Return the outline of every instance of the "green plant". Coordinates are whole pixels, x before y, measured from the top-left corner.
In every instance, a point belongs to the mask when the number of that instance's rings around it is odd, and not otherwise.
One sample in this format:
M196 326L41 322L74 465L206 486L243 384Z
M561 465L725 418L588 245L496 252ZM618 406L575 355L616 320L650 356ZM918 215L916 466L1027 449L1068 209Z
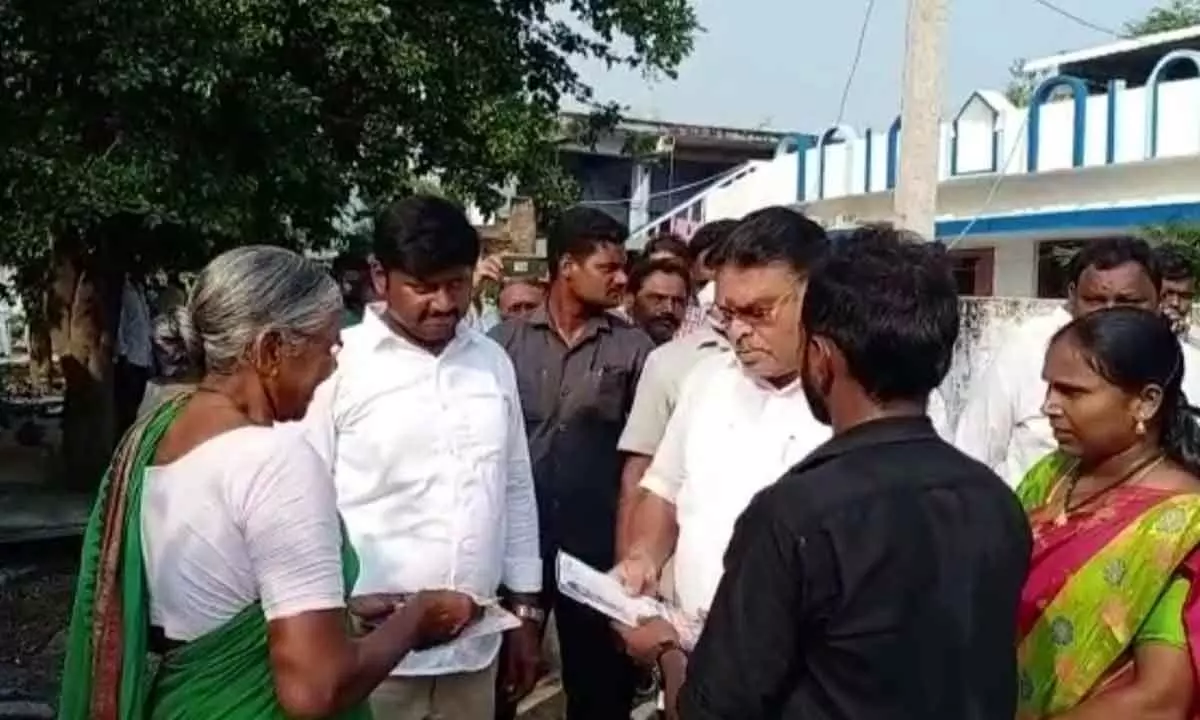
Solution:
M1161 225L1149 227L1143 230L1142 235L1147 241L1157 245L1170 245L1176 248L1187 257L1194 271L1200 276L1200 224L1183 222L1173 222Z

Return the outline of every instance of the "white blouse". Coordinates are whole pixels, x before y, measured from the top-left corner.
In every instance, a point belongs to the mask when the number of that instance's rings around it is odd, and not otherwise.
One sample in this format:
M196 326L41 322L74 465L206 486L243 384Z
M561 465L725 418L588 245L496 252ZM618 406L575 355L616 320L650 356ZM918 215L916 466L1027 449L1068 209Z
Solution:
M302 435L286 427L271 428L252 426L229 431L208 440L170 464L147 468L143 492L142 529L152 625L161 627L170 640L190 641L214 630L258 599L268 620L344 606L340 532L334 484L326 466Z

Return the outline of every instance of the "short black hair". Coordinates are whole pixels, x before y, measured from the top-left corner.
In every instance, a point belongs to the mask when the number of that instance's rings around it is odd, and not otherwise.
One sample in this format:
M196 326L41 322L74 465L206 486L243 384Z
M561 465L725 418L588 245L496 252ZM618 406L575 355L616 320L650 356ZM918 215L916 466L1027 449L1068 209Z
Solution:
M481 244L479 234L462 209L451 201L436 196L419 194L406 197L393 203L377 216L374 227L372 250L377 261L385 270L396 270L416 278L421 278L456 268L476 266L480 254Z
M565 211L551 226L547 233L546 242L550 276L555 277L558 272L560 261L564 256L569 255L581 261L603 245L613 244L623 246L628 235L627 227L608 214L598 209L585 206L575 206Z
M704 254L720 244L733 232L733 228L738 227L738 220L716 220L705 223L691 235L691 240L688 241L688 249L691 254L692 263L701 258Z
M646 244L643 249L643 254L647 257L656 253L666 253L682 259L689 259L690 256L687 243L675 233L665 232L653 236Z
M663 273L675 275L683 280L686 292L690 296L692 291L690 274L687 268L679 261L665 258L654 260L644 259L633 266L628 279L628 291L632 294L638 293L648 278L655 273Z
M810 275L801 313L807 333L827 338L843 353L850 373L868 395L880 403L899 400L926 401L928 394L940 385L948 371L959 329L958 293L951 262L942 247L922 242L918 236L883 225L862 226L833 245L826 257Z
M711 252L709 264L713 266L730 265L746 268L763 266L776 263L784 263L800 274L806 273L828 250L829 242L824 228L799 212L783 206L773 206L747 214Z
M722 219L706 223L696 230L688 242L689 256L693 262L698 260L718 244L726 239L739 221L731 219Z
M1179 281L1195 279L1196 274L1191 255L1186 249L1175 244L1169 243L1154 247L1154 254L1159 266L1163 280Z
M1156 256L1147 242L1139 238L1130 236L1120 236L1092 240L1083 245L1072 258L1068 266L1067 278L1070 284L1077 285L1084 271L1090 268L1098 270L1109 270L1130 263L1136 263L1144 268L1156 288L1161 288L1162 274Z

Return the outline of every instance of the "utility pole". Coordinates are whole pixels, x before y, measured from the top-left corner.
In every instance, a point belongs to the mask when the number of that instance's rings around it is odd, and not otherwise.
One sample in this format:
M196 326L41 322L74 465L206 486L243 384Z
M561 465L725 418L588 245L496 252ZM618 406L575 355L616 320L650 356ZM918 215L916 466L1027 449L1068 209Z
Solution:
M900 227L918 233L927 240L934 240L940 146L940 111L942 99L942 52L946 19L946 0L909 0L905 57L897 181L894 196L895 223Z

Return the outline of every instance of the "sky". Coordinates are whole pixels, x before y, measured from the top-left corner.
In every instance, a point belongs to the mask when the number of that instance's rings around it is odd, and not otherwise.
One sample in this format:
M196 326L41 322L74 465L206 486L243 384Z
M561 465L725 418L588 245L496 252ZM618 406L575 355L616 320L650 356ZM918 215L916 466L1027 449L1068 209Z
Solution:
M815 133L835 123L866 6L866 0L692 0L705 31L697 37L693 54L681 66L677 80L651 83L637 73L609 71L598 65L583 64L578 67L600 100L614 100L627 106L626 116L680 122ZM949 0L944 97L945 112L950 115L977 89L1004 89L1013 59L1041 57L1112 42L1113 38L1065 18L1032 0ZM886 128L898 113L907 0L875 0L862 56L846 105L845 122L857 128ZM1058 6L1101 27L1119 30L1126 20L1140 18L1157 3L1153 0L1053 0Z

